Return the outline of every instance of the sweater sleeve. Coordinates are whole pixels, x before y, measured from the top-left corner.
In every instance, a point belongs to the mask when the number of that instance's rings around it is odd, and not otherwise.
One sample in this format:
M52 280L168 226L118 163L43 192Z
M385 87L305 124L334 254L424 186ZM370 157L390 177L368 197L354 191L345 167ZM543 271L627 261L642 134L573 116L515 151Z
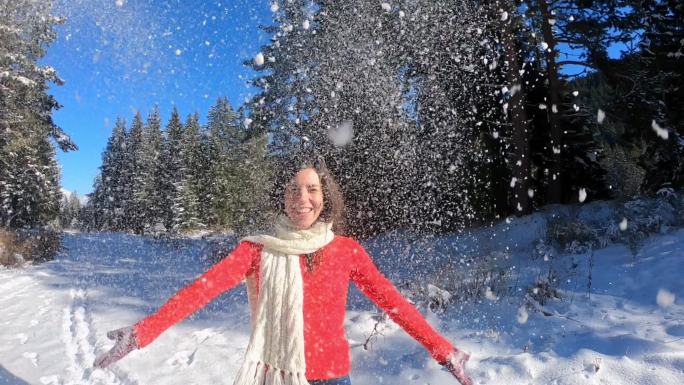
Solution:
M390 318L403 328L406 332L425 347L434 359L441 363L447 361L447 356L454 351L453 345L445 338L436 332L424 318L417 309L404 298L395 287L377 268L366 251L358 243L354 242L356 246L352 246L353 264L351 271L351 279L363 293L388 314Z
M158 311L135 324L136 340L140 348L147 346L166 330L204 306L221 293L235 286L254 270L255 258L258 254L258 245L247 242L241 242L229 255L215 265L193 282L180 290L163 305Z

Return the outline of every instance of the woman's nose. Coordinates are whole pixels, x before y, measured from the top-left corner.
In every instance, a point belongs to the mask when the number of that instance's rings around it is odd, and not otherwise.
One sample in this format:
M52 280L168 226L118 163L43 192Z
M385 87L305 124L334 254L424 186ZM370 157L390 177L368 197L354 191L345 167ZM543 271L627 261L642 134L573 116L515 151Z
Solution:
M298 192L297 197L296 197L298 201L306 201L308 197L308 192L304 189L303 189Z

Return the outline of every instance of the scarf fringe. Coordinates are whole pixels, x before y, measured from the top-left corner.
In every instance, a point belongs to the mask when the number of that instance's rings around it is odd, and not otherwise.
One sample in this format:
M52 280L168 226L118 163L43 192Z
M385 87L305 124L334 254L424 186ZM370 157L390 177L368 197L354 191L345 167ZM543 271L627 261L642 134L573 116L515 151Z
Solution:
M309 385L304 373L298 372L293 372L276 368L261 361L250 361L244 363L237 375L234 385L262 385L266 384L273 385Z

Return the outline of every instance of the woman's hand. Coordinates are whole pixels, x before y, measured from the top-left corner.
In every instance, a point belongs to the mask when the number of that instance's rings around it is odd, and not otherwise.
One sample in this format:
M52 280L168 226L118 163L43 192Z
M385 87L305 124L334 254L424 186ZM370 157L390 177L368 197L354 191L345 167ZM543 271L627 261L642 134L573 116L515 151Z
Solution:
M470 356L466 353L457 349L449 355L447 361L442 365L463 385L473 385L473 381L465 372L465 364L468 360Z
M123 328L108 332L107 337L112 340L116 341L113 347L106 353L100 356L94 361L94 367L105 368L122 358L132 351L139 348L136 339L135 332L132 326Z

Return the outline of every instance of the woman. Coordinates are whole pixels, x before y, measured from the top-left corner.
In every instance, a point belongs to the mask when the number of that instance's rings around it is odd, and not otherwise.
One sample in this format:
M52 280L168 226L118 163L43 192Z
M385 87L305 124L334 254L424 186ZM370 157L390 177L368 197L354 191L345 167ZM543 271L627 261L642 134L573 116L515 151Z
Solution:
M409 334L419 342L464 385L472 385L471 379L465 374L464 367L469 355L455 348L432 328L417 311L378 270L362 246L352 239L333 233L342 229L343 199L339 188L322 161L301 163L296 167L286 167L277 186L284 186L283 191L275 193L279 210L284 213L275 222L275 236L261 235L244 238L231 254L215 265L194 282L178 292L154 314L129 327L109 332L106 336L116 341L114 348L96 360L95 365L103 368L117 361L133 350L147 346L164 331L205 305L218 295L246 279L252 316L252 332L243 364L236 377L234 385L303 385L308 384L349 385L350 360L348 343L345 336L344 323L348 284L350 279Z

